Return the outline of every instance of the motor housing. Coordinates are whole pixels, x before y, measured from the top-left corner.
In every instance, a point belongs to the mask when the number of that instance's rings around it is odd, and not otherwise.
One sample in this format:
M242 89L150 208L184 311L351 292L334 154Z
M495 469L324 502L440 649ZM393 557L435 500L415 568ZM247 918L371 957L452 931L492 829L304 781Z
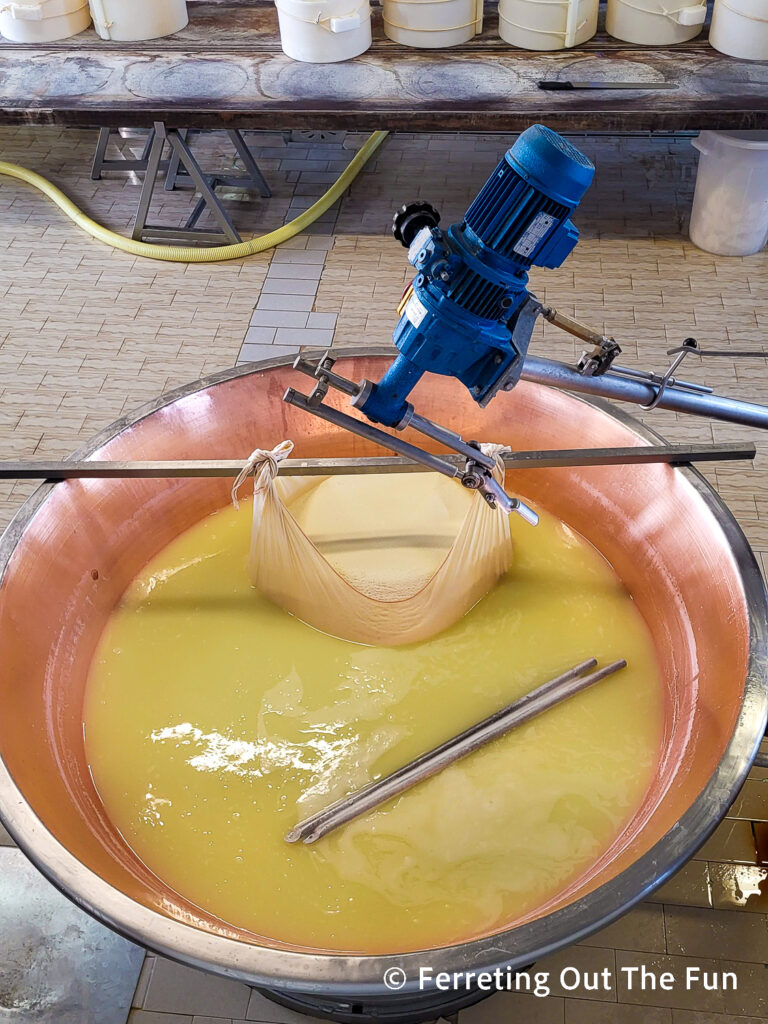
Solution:
M481 405L487 404L500 388L511 388L518 380L538 307L527 289L530 266L559 267L577 244L579 233L569 218L593 180L594 166L588 158L563 137L542 125L535 125L524 132L506 154L467 211L463 221L443 231L439 226L439 214L423 201L407 205L395 215L394 235L409 249L408 258L418 272L405 296L401 317L392 337L400 354L378 384L367 382L355 404L373 421L396 427L407 426L411 408L406 397L425 372L457 377Z

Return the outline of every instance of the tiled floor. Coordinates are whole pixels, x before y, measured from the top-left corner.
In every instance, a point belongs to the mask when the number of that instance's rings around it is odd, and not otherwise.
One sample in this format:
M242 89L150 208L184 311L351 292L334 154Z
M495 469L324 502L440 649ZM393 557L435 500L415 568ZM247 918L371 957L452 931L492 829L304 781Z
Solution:
M26 187L0 178L0 457L28 454L63 456L118 415L166 389L234 363L316 346L389 343L398 299L410 275L404 252L388 234L392 210L415 195L435 202L447 224L460 216L510 140L499 136L398 136L389 140L342 201L310 232L277 251L244 261L188 267L133 259L88 240ZM768 253L741 260L717 258L694 249L683 234L694 181L694 153L686 139L588 138L581 144L598 162L598 179L577 217L584 239L563 269L533 275L539 296L618 337L628 365L659 369L666 365L665 349L692 334L706 345L767 351ZM461 1024L735 1024L768 1023L768 771L754 771L729 816L698 855L652 899L610 927L536 969L571 964L589 971L638 964L676 971L690 962L737 971L737 992L554 991L548 998L504 994L460 1014ZM242 1021L296 1022L307 1019L280 1009L239 983L217 979L149 956L137 989L131 1024L238 1024ZM332 181L363 137L301 134L251 137L276 197L232 204L237 225L244 234L271 229L311 203ZM21 129L0 131L2 158L21 161L57 181L96 218L125 232L138 196L135 178L115 175L96 185L87 176L96 133ZM768 441L747 432L760 446L755 466L712 467L706 470L741 522L764 565L768 569ZM761 356L686 367L686 376L710 382L725 393L768 403L768 362ZM742 438L741 428L657 412L649 420L671 440ZM579 347L547 325L535 337L535 351L571 360ZM0 484L0 526L6 522L30 488ZM165 196L157 216L180 223L190 208L185 194ZM196 141L208 161L229 158L210 137Z

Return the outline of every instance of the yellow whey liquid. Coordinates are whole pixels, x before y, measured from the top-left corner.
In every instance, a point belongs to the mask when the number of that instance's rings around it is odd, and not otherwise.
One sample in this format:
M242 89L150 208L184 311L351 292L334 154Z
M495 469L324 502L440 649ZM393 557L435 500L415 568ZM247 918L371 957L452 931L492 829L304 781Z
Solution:
M377 953L411 950L460 941L510 923L561 891L611 845L642 801L658 754L663 728L662 690L648 628L607 562L584 540L544 512L537 529L511 516L515 554L509 574L468 615L429 641L402 648L367 648L324 635L278 609L249 586L245 570L252 511L246 502L239 512L224 508L176 539L135 580L105 630L91 670L84 712L87 752L96 786L115 825L149 868L184 896L223 920L273 938L318 948ZM624 656L630 667L312 846L286 844L284 836L300 819L445 740L560 672L593 655L604 663Z

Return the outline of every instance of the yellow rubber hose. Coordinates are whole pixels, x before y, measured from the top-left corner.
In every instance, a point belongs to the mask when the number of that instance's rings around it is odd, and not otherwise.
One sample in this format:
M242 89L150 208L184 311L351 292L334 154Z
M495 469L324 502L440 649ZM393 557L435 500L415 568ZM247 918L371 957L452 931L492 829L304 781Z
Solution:
M56 204L69 219L97 240L133 255L156 260L183 263L208 263L247 257L274 247L298 234L315 221L339 199L387 136L386 131L375 131L367 140L329 190L313 205L289 223L271 232L244 242L205 248L166 246L137 241L105 228L84 213L55 185L37 173L16 164L0 161L0 174L23 181L40 191Z

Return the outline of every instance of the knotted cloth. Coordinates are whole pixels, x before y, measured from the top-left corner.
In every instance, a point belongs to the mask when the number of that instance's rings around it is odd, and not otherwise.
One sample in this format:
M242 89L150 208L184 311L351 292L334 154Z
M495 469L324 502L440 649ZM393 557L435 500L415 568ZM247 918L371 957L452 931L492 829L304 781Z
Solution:
M435 473L365 474L279 478L279 463L290 455L294 444L286 440L271 450L255 449L232 488L233 503L248 474L254 473L253 523L249 559L250 582L279 606L319 630L360 644L397 646L428 639L454 623L478 602L510 567L513 548L506 514L490 507L480 493L462 488L459 482ZM502 445L483 444L482 451L496 459L495 477L503 483Z

